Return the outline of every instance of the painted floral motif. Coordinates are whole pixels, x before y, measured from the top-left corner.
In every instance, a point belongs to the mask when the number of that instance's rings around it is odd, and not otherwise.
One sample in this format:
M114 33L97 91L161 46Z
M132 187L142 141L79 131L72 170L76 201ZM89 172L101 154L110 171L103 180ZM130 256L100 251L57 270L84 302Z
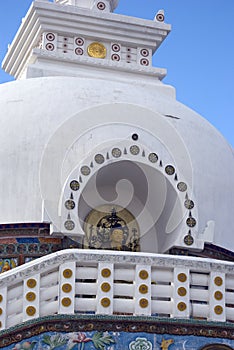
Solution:
M131 342L129 345L129 349L132 350L152 350L152 343L145 338L136 338L136 340Z
M16 344L13 348L12 350L33 350L33 349L37 342L35 341L30 342L26 341L21 344Z
M63 344L64 346L67 342L67 340L60 334L56 334L51 336L47 335L44 335L43 339L43 343L49 346L49 350L53 350L62 346Z

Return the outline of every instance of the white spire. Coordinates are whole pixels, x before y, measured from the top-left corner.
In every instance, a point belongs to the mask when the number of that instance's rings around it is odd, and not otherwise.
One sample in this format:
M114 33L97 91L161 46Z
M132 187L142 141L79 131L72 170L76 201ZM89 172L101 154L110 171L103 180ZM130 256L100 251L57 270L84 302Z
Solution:
M109 12L113 12L116 7L118 6L118 1L120 0L55 0L53 1L62 5L71 5L83 8L85 8L98 11Z

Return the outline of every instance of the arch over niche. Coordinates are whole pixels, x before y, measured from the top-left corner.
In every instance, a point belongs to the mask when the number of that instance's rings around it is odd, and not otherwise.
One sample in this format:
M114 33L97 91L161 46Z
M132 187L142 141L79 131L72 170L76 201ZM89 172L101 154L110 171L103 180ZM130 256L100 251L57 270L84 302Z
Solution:
M234 349L229 346L224 344L210 344L205 346L201 348L199 349L201 350L232 350Z

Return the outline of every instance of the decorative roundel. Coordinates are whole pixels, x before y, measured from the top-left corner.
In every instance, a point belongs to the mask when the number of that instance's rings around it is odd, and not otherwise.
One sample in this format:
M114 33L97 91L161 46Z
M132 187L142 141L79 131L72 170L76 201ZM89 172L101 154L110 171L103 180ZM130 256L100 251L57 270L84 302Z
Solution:
M84 52L82 48L79 47L75 49L75 54L78 55L83 55Z
M182 282L182 283L187 281L187 277L185 273L179 273L177 277L180 282Z
M72 200L70 199L66 201L65 204L66 209L71 210L75 208L75 202Z
M71 299L67 297L66 297L62 299L62 305L65 307L69 307L71 304Z
M70 188L74 191L75 191L79 190L80 186L79 182L75 180L72 180L70 183Z
M143 298L141 300L140 298L139 304L141 308L145 308L148 307L148 303L149 304L147 299Z
M30 288L35 288L37 284L37 281L34 279L29 279L27 282L27 287Z
M146 49L141 49L141 51L140 52L143 57L148 57L149 55L149 51Z
M4 296L0 295L0 304L3 300L3 297Z
M0 307L0 315L2 315L3 311Z
M112 156L116 158L119 158L122 154L121 150L118 148L113 148L112 151Z
M63 277L69 279L67 278L71 278L73 273L71 269L65 269L63 272Z
M187 290L183 287L179 287L177 291L178 295L182 297L186 296L187 292Z
M148 286L144 284L141 284L139 287L139 292L142 294L147 294L148 292Z
M194 242L194 238L192 236L188 234L188 236L187 234L184 238L184 242L187 246L191 246Z
M223 293L220 291L216 291L214 295L215 299L218 300L222 300L223 298Z
M70 293L72 289L72 288L71 284L67 283L66 283L62 285L62 291L65 293Z
M187 307L185 303L183 302L179 302L181 303L178 303L177 307L180 312L181 310L181 312L186 310Z
M100 10L105 10L106 6L104 2L98 2L97 4L97 8Z
M98 164L100 164L104 163L105 160L103 155L101 154L96 154L94 160L95 158L95 162Z
M36 294L32 292L28 292L26 295L26 300L29 301L34 301L36 298Z
M130 153L134 155L138 155L140 151L140 148L136 145L132 145L130 148Z
M120 61L120 56L117 54L113 54L111 57L112 60L115 61Z
M194 202L192 200L188 199L186 199L184 203L184 204L186 208L191 210L192 209L194 208Z
M223 283L223 279L221 277L217 276L218 277L215 277L214 281L215 285L220 287L220 285L221 287Z
M111 302L110 299L105 297L106 298L102 298L101 301L101 305L106 308L110 306Z
M54 45L51 43L47 43L46 45L46 49L49 51L53 51L54 49Z
M141 270L139 273L139 277L144 280L146 280L149 276L148 272L145 270Z
M194 227L196 225L196 221L195 218L191 217L189 217L188 219L187 217L186 224L190 227Z
M143 58L140 60L140 64L144 66L148 66L149 64L149 60L145 58Z
M47 33L46 35L46 39L49 41L54 41L55 39L55 35L52 33Z
M161 13L157 14L156 17L157 21L162 22L164 21L164 15Z
M121 51L120 50L120 45L118 44L113 44L112 47L112 51L117 52Z
M139 136L137 136L139 135L135 133L132 135L132 139L135 141L137 141Z
M75 223L71 220L67 220L66 222L65 220L64 226L66 230L70 231L74 229L75 227Z
M36 308L33 306L29 306L26 308L26 312L28 316L34 316L36 312Z
M165 168L165 170L166 174L171 175L173 175L175 172L175 168L171 165L167 165Z
M111 270L107 268L103 268L105 269L102 269L101 273L102 277L106 278L110 277L111 273Z
M223 312L223 307L221 305L217 305L216 307L215 305L214 311L217 315L221 315Z
M83 46L84 44L84 40L81 38L79 37L75 39L75 44L78 46Z
M148 157L149 161L152 163L156 163L158 160L158 155L155 153L150 153Z
M91 171L89 167L87 166L83 166L82 165L81 170L82 175L87 176L89 175Z
M90 57L97 58L105 58L106 56L106 49L104 45L98 42L94 42L89 45L87 50Z
M179 182L177 185L178 190L182 192L185 192L187 189L187 185L183 182Z
M102 282L101 289L102 291L107 293L108 292L110 291L111 287L109 283L105 282L103 284Z

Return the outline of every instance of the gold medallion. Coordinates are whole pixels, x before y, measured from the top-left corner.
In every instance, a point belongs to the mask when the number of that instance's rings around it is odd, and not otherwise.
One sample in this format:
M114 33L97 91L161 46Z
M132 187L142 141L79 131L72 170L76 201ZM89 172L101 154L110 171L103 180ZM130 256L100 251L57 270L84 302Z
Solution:
M96 42L94 42L89 45L87 50L90 57L98 58L102 58L102 59L106 57L106 49L104 45L100 43Z

